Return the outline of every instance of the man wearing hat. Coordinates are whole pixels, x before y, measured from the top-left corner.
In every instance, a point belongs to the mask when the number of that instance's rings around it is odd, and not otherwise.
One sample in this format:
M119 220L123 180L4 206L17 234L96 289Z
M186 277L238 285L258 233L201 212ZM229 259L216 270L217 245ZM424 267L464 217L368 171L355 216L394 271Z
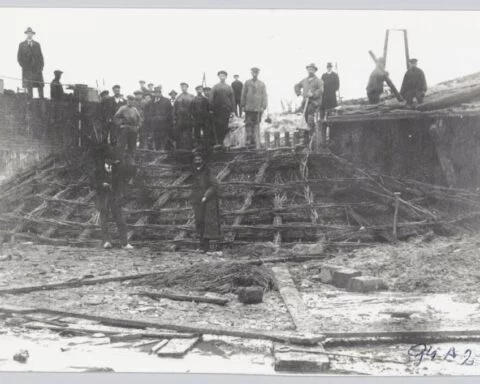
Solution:
M263 113L267 107L268 103L268 98L265 84L260 80L258 78L260 70L255 67L251 69L252 78L246 81L242 91L241 100L241 107L245 112L246 145L259 148L260 144L260 124Z
M120 155L123 154L125 150L128 155L133 156L136 147L138 130L141 123L141 118L140 114L134 105L135 103L135 97L132 95L127 95L127 104L120 107L114 116L114 122L118 129L118 133L116 145Z
M203 86L200 85L195 88L197 94L191 102L190 111L193 120L194 132L194 138L196 143L200 143L203 138L203 141L211 141L210 133L207 128L208 127L209 113L209 103L208 99L204 96L203 91ZM214 143L208 143L212 145Z
M421 69L417 67L418 59L409 59L409 68L406 73L405 73L400 92L401 96L406 100L407 105L413 105L414 99L416 99L417 103L420 104L423 102L424 97L427 90L427 85L425 75Z
M337 92L339 89L339 78L338 74L333 71L333 65L329 62L327 65L327 72L323 74L321 78L324 84L324 89L323 93L321 106L320 111L320 118L323 119L328 109L334 108L338 105L337 100Z
M140 90L145 94L150 92L151 91L147 88L146 83L144 80L140 80L139 82Z
M213 127L215 135L216 145L222 145L225 137L228 130L229 120L235 109L235 101L234 92L231 86L225 83L228 75L226 71L222 70L217 73L220 81L212 88L209 100L210 102L210 107L213 114Z
M139 113L141 118L139 127L138 132L138 136L140 144L140 147L143 148L143 145L145 141L144 126L144 112L145 108L144 93L142 90L135 90L133 96L134 94L134 106L137 110Z
M121 93L121 89L120 85L114 85L112 88L113 96L108 98L105 102L104 121L103 130L104 128L103 137L104 141L109 142L112 144L115 144L117 137L117 127L114 122L114 117L116 113L122 106L126 105L126 101L123 97Z
M30 26L25 32L26 36L26 40L21 42L18 49L17 58L18 62L22 69L22 73L23 87L27 89L29 97L33 97L33 87L38 89L39 98L43 98L44 96L43 90L44 86L43 74L42 73L44 66L44 60L40 44L32 39L35 33Z
M155 90L154 84L152 83L150 83L146 86L148 86L148 92L152 93L153 94Z
M376 64L376 68L372 72L369 79L366 90L367 92L367 96L369 100L370 104L378 104L380 101L380 96L383 92L383 85L389 73L385 71L385 58L379 58Z
M241 99L243 84L239 79L239 75L234 75L234 80L231 84L231 86L234 92L235 98L235 115L240 117L242 116Z
M147 142L150 147L153 145L156 150L168 150L173 148L173 108L170 100L162 95L162 86L156 86L154 94L154 98L145 108L145 127L147 138Z
M181 89L181 93L176 98L174 104L175 133L177 140L177 149L185 149L190 150L193 148L192 131L192 127L191 104L194 98L195 97L188 92L189 85L183 81L180 85Z
M318 110L321 104L322 100L324 85L322 80L315 75L318 69L314 62L306 66L308 76L294 86L294 90L297 96L303 95L302 106L305 112L304 115L306 121L311 130L314 130L315 126L315 114Z
M64 73L60 70L55 70L54 73L54 78L51 82L50 87L50 97L52 101L60 101L62 100L64 96L64 92L63 87L60 81L61 79L61 75Z
M94 149L95 164L95 168L92 179L96 193L97 201L97 206L100 216L101 235L103 248L108 249L113 248L108 233L109 210L117 224L121 246L125 249L129 250L133 248L128 242L127 231L127 227L123 215L122 210L123 190L126 179L124 165L121 159L116 156L110 145L104 143Z

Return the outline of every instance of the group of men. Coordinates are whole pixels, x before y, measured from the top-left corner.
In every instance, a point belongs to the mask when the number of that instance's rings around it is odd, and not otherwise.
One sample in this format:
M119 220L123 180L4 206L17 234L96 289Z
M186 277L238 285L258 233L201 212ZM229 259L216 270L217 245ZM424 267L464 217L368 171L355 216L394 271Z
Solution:
M409 67L404 76L400 92L400 94L408 106L412 106L415 100L418 104L422 104L427 89L427 85L424 72L417 66L418 60L414 58L409 60ZM387 79L389 75L385 68L385 58L378 58L375 68L370 75L366 90L367 90L367 96L370 104L378 104L380 101L380 97L384 90L384 83Z

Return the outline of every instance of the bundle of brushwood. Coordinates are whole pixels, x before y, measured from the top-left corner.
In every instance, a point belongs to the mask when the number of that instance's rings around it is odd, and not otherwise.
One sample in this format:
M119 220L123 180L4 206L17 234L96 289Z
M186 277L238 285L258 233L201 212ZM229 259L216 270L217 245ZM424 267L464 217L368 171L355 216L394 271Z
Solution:
M264 266L238 262L213 262L207 263L203 262L190 266L170 271L151 277L136 280L131 282L132 285L139 286L148 286L156 289L177 287L187 291L200 291L222 293L236 292L239 287L258 286L262 287L266 290L276 289L275 281L272 270Z

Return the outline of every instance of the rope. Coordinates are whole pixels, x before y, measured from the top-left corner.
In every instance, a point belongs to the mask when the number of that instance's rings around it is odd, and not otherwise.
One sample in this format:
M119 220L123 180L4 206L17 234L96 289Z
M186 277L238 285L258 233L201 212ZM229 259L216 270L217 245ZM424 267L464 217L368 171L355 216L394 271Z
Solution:
M0 75L0 79L6 79L20 81L24 82L22 78L14 77L10 76ZM27 80L28 82L33 83L38 83L51 85L53 83L49 82L42 81ZM63 84L61 85L65 87L74 86L74 84Z

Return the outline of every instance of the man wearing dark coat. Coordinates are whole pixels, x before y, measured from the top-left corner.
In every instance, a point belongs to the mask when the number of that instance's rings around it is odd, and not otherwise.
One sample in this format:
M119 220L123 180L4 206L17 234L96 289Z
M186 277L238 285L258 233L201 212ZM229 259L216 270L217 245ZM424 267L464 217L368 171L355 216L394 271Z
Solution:
M44 60L40 44L32 39L35 33L30 26L25 32L27 39L19 44L17 58L18 62L22 69L22 73L23 87L27 89L28 95L29 97L33 97L33 88L37 88L40 99L44 97L44 91L43 93L44 83L42 71L44 67Z
M306 66L308 76L298 83L294 85L294 90L297 96L303 95L302 107L305 111L304 117L309 127L313 132L315 128L315 114L321 106L324 86L323 81L315 75L318 69L318 67L313 63Z
M109 213L110 211L118 227L120 242L122 247L128 250L134 248L128 243L127 232L127 227L123 215L122 210L123 190L126 179L125 175L126 173L122 161L116 158L114 152L108 144L102 144L94 149L95 153L95 169L92 180L97 194L97 206L100 216L101 235L103 248L110 249L112 245L109 238L108 229L108 223Z
M220 214L218 194L218 181L209 168L205 163L204 159L201 153L197 152L194 155L194 167L193 172L194 180L192 187L191 200L194 212L196 229L197 234L200 240L201 248L204 252L208 252L210 240L221 239Z
M197 94L192 101L190 105L190 112L193 120L194 132L194 137L196 142L199 143L203 140L204 141L210 141L210 132L208 131L209 109L209 103L208 99L204 96L203 91L203 86L200 85L195 88L197 92Z
M217 73L220 80L221 81L212 88L209 99L211 111L213 114L213 128L215 132L216 145L222 145L229 128L229 121L235 109L235 101L234 92L231 86L225 83L228 75L226 71L222 70Z
M402 84L400 93L402 97L406 100L407 105L413 105L413 100L416 99L417 103L420 104L422 103L427 89L427 85L425 75L421 69L417 67L418 59L411 59L409 62L410 66L405 75Z
M60 101L62 100L64 96L64 92L63 87L60 80L61 80L61 76L63 72L59 70L55 70L54 73L54 78L51 82L50 87L50 96L51 100L56 101Z
M104 133L103 135L104 139L109 140L110 144L115 144L117 139L118 134L118 130L113 120L115 115L119 109L127 103L122 94L120 85L114 85L112 88L113 92L113 96L108 98L105 103L104 110L105 114L105 118Z
M337 73L333 72L332 67L333 69L332 63L327 63L327 72L323 74L321 78L324 84L324 88L321 106L320 109L320 117L322 120L325 116L326 110L337 107L337 96L336 94L339 89L339 78Z
M182 92L176 98L174 104L175 133L177 141L177 149L185 149L189 150L193 149L192 128L191 103L195 97L188 92L189 85L183 82L180 84Z
M232 82L231 86L234 92L235 100L235 115L241 117L242 115L241 98L243 86L243 84L239 79L239 75L234 75L234 79L236 79Z
M153 100L145 106L145 128L148 137L147 142L152 143L152 140L156 150L169 150L173 148L173 108L170 100L162 95L162 86L156 87Z

